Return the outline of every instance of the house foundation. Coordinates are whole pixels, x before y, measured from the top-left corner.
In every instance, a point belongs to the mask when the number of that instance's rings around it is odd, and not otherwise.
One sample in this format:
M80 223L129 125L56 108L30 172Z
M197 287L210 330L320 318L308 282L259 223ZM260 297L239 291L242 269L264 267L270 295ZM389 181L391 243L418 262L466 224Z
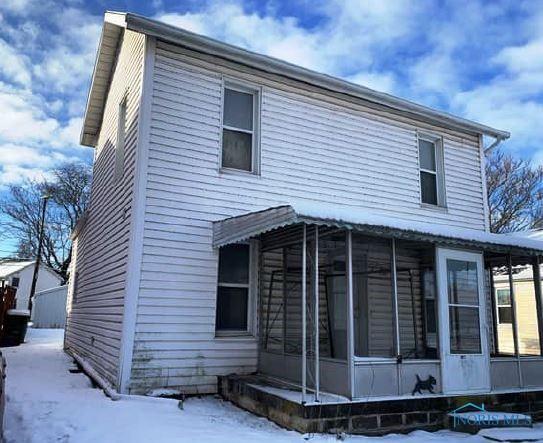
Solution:
M219 390L223 398L246 410L269 419L283 427L304 433L323 432L331 433L344 432L368 435L382 435L393 432L405 433L415 430L433 431L452 427L448 413L469 403L484 404L487 411L512 412L531 416L534 422L543 420L543 390L508 393L497 393L477 395L443 395L408 397L385 400L353 401L333 395L321 394L321 401L302 404L300 389L293 385L284 384L280 381L257 375L247 376L232 376L220 377Z

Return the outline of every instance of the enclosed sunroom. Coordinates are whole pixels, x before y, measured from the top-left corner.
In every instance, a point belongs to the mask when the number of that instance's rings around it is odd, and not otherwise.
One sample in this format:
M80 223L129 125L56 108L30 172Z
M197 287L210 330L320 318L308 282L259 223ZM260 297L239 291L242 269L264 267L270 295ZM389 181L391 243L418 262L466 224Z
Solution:
M312 404L329 400L355 402L412 398L417 379L432 381L414 395L430 397L543 390L543 320L539 261L543 246L539 241L519 237L367 216L359 211L333 210L305 205L286 205L214 222L214 246L221 250L220 276L235 268L236 254L250 250L252 277L258 296L251 298L232 283L218 293L218 320L227 334L229 328L235 329L240 320L228 306L238 302L247 306L247 322L252 322L259 339L258 374L288 383L300 404ZM518 275L529 277L518 282Z

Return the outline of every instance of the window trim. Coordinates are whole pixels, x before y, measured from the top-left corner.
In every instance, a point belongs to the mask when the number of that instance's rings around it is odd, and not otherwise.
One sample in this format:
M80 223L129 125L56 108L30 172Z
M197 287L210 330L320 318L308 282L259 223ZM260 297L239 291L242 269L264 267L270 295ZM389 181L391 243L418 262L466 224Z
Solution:
M443 137L439 135L430 133L417 131L417 160L418 172L419 194L420 203L421 207L433 209L447 209L446 196L445 176L444 157L444 144ZM422 186L421 173L423 172L435 175L436 179L436 184L437 204L428 203L423 201L422 190ZM422 140L434 144L436 169L435 171L429 170L421 167L420 160L420 141Z
M220 173L232 173L243 174L260 175L260 141L261 105L262 87L248 82L222 77L221 96L220 121L219 153L218 164ZM222 166L223 137L224 129L239 132L241 132L252 135L251 156L251 171ZM224 101L226 88L232 90L253 95L253 127L252 131L240 128L224 125Z
M218 293L219 286L226 287L230 287L247 288L247 328L236 330L219 330L215 322L215 338L235 337L244 338L256 338L256 300L258 272L258 244L256 240L250 240L245 242L239 242L239 244L249 245L249 261L248 266L249 268L248 283L220 283L219 278L219 270L220 248L217 249L217 282L215 290L215 309L217 309Z

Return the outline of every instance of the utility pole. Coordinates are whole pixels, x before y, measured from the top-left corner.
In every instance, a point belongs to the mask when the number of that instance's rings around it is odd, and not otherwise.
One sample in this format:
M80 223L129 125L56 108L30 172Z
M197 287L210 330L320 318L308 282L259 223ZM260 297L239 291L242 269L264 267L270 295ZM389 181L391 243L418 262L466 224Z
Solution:
M52 196L48 195L44 195L42 198L42 208L40 224L39 228L38 241L37 257L36 258L31 287L28 304L28 309L31 313L33 305L33 300L35 293L39 270L41 262L42 249L44 229L46 209L48 199Z

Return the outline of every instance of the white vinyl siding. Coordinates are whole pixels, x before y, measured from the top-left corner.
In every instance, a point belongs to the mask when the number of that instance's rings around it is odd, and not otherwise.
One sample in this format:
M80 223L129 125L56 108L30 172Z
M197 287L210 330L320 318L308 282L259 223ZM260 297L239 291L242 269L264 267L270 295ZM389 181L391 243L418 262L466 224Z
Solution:
M218 251L212 248L212 221L301 199L328 205L340 205L396 218L483 230L485 226L478 137L417 122L361 105L316 93L303 92L304 86L295 87L269 75L254 75L241 68L223 67L218 59L206 61L189 58L173 45L158 42L154 74L141 276L130 392L136 393L166 387L194 393L216 392L216 376L233 373L250 373L256 370L257 344L255 337L215 337L215 330ZM261 86L260 175L220 173L223 77ZM442 135L444 147L443 163L446 173L447 208L439 211L420 206L417 132L422 131Z
M71 278L77 277L77 284L71 280L69 297L70 309L67 320L65 345L69 352L75 353L87 360L98 373L113 386L117 385L122 324L125 293L129 232L132 209L135 155L137 141L139 108L145 38L142 34L126 31L121 45L106 104L103 122L97 143L90 203L87 211L86 222L76 241L76 269ZM120 161L115 148L118 141L120 105L126 95L127 100L123 163L124 174L115 180L116 171Z

